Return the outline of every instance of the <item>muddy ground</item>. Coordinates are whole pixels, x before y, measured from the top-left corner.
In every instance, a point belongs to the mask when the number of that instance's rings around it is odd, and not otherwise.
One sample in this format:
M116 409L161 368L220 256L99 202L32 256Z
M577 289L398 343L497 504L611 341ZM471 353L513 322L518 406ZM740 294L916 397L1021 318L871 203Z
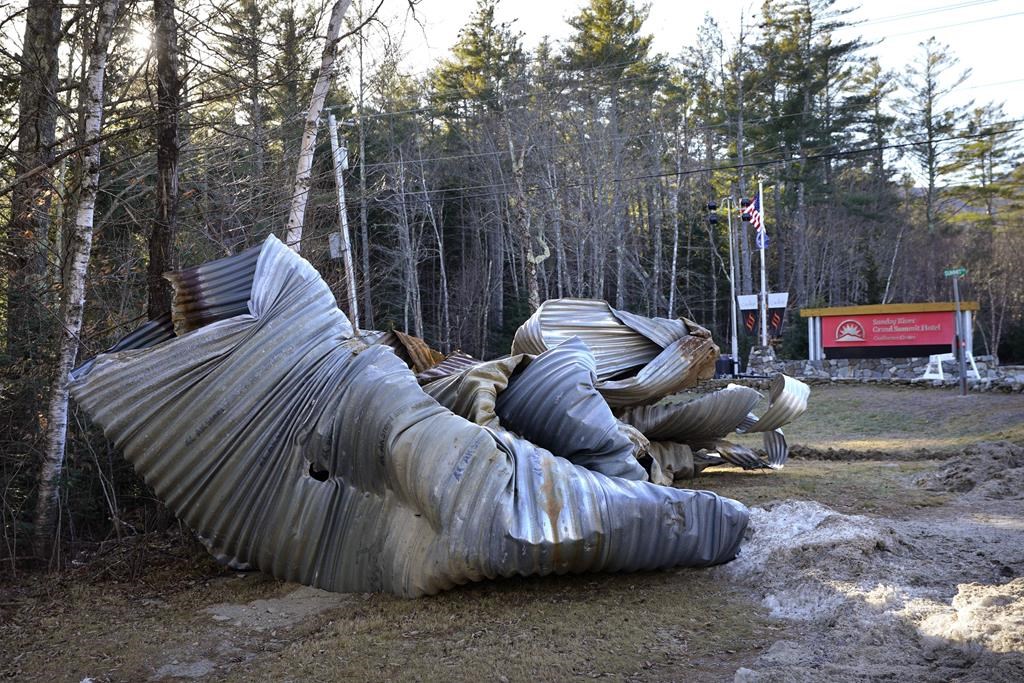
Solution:
M947 390L851 386L814 387L809 412L788 431L797 453L782 472L707 471L692 484L740 499L752 508L751 529L740 558L719 568L624 575L589 575L500 581L467 586L436 597L412 601L381 595L328 593L217 567L183 531L110 545L67 571L51 575L21 574L0 579L0 678L52 681L233 680L555 680L601 678L634 680L835 681L853 680L1024 681L1024 397L981 393L961 398Z

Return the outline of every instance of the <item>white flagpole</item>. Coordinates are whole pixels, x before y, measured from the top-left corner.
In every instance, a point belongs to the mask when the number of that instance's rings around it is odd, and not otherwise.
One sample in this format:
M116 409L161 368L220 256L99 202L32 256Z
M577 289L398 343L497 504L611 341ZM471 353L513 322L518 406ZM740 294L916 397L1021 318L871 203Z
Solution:
M730 316L731 338L731 371L734 377L739 374L738 320L735 278L735 257L734 253L735 243L732 222L732 213L735 207L733 196L729 196L723 200L727 203L727 219L729 242L730 276L730 295L731 299Z
M767 239L766 220L766 213L763 198L763 189L762 182L759 178L758 185L758 202L762 227L760 245L759 249L760 253L761 306L760 314L761 322L761 344L764 348L768 346L767 321L767 293L765 259L765 243Z

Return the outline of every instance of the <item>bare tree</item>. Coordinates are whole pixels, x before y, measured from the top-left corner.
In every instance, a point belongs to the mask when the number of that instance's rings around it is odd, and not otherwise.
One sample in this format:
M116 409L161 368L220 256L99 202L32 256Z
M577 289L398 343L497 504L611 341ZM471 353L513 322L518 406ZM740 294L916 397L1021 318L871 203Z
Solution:
M154 0L154 39L157 63L157 114L156 135L157 143L156 166L156 214L149 243L148 286L148 315L152 320L171 310L171 290L162 273L175 268L173 246L177 225L178 199L178 169L179 151L178 128L180 104L180 84L178 70L177 26L174 0Z
M10 274L8 281L7 351L13 359L29 354L31 348L38 345L41 337L41 317L36 314L41 291L45 289L46 240L50 229L50 208L52 197L48 172L39 172L53 163L58 103L57 97L61 10L60 0L29 0L25 19L25 31L18 91L18 151L14 158L15 177L23 179L12 186L11 219L7 234Z

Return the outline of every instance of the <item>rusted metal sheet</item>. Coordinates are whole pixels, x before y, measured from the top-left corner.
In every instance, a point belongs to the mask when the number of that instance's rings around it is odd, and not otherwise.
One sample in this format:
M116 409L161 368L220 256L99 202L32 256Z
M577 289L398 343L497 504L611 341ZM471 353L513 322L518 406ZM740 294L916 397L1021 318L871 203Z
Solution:
M248 312L249 291L254 277L260 252L260 248L252 248L237 255L208 262L195 267L166 274L175 290L172 304L172 316L175 333L181 335L217 321L230 318Z
M254 268L245 253L175 279L182 298L175 308L177 336L140 349L126 345L79 369L72 384L72 394L172 511L199 534L219 558L253 566L281 578L338 591L386 591L408 596L431 594L468 581L508 576L591 571L623 571L721 563L736 555L748 519L744 505L705 491L687 491L604 474L576 465L500 425L488 428L453 413L421 389L413 373L389 347L354 341L352 327L314 268L271 236L259 250ZM560 401L554 388L541 400L552 422L526 412L531 396L495 398L495 415L542 440L568 424L603 448L598 432L611 426L584 388ZM606 358L628 363L643 356L645 369L687 336L673 337L680 328L655 322L645 343L636 330L622 322L621 346ZM572 366L570 355L586 355L576 341L550 356L554 372ZM615 463L626 446L611 433L608 449ZM243 289L247 291L244 311L230 316ZM628 390L643 398L649 390L642 379ZM529 364L509 382L529 379ZM568 452L571 445L554 441L551 447ZM577 404L585 407L581 417L570 412ZM582 424L600 414L601 424ZM325 481L310 472L327 472ZM686 376L701 374L692 366Z
M597 388L612 407L621 407L654 403L669 394L694 385L700 380L711 378L719 351L707 330L690 321L643 317L619 311L602 301L575 299L548 300L517 330L511 352L538 354L576 336L589 346L596 362Z
M420 384L427 384L442 378L458 374L483 362L457 350L444 358L440 363L425 371L417 374L417 379Z
M375 344L382 344L388 346L394 350L397 356L407 364L413 372L418 374L427 371L436 366L444 360L444 355L433 349L421 338L407 334L399 330L393 330L387 332L369 331L360 335L359 339L368 345Z

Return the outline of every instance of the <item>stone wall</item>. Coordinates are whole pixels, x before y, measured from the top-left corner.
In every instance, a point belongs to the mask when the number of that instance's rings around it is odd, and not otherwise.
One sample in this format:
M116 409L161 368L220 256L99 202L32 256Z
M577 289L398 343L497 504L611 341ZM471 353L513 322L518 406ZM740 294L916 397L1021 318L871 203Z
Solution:
M750 353L747 375L767 375L781 373L800 378L811 383L842 381L854 381L933 386L952 386L958 383L959 372L956 360L943 362L944 379L923 379L929 361L927 357L909 358L834 359L818 361L798 360L777 360L772 348L754 347ZM972 391L986 391L991 390L1017 392L1024 390L1024 366L999 366L997 359L990 356L974 357L980 379L975 379L968 363L968 384Z

